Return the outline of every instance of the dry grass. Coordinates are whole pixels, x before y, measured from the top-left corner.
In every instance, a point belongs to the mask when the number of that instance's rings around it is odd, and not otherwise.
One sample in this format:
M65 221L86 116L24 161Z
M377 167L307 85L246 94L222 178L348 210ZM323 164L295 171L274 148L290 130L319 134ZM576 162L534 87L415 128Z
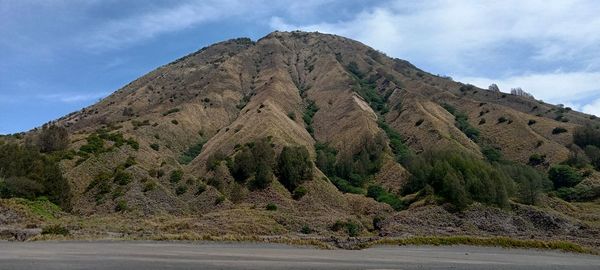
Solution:
M436 246L449 245L491 246L507 248L527 248L551 250L559 250L569 252L592 254L598 254L597 250L590 249L571 242L563 241L549 241L516 239L507 237L484 237L462 236L418 236L420 237L402 238L385 238L360 245L362 249L378 245L398 245L402 246L409 245L432 245Z

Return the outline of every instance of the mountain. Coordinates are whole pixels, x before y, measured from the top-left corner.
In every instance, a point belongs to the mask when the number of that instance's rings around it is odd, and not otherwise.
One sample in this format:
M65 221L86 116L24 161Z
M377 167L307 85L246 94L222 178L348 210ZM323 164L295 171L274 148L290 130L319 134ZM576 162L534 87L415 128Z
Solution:
M150 72L95 104L16 138L3 138L24 144L37 140L50 126L67 129L69 140L59 165L70 190L67 220L85 217L92 220L143 220L144 226L128 225L126 231L133 235L187 232L201 234L283 235L296 233L398 236L413 235L504 235L526 238L570 240L597 247L600 228L597 222L600 175L586 155L586 145L574 144L574 135L587 127L593 134L600 123L595 117L539 101L523 93L510 94L480 88L428 73L403 60L391 58L357 41L334 35L299 32L274 32L256 41L245 38L232 39L209 46ZM581 194L571 190L554 190L547 176L558 164L583 178L565 188L586 190L586 202L566 201L566 197ZM82 225L81 234L103 235L107 229L96 224ZM585 166L559 164L578 156L585 156Z

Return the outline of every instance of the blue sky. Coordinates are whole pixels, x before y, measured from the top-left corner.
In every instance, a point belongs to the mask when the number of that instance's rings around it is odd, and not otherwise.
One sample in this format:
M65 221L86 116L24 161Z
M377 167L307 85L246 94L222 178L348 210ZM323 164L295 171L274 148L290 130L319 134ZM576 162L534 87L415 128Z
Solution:
M254 0L184 1L50 0L0 0L0 134L25 131L93 103L147 72L211 43L238 37L257 39L275 30L301 30L333 33L356 39L391 56L408 60L417 66L432 73L452 76L456 80L487 87L491 83L497 83L506 93L513 87L521 87L539 99L556 104L561 103L585 112L600 115L600 5L595 0L519 1L473 1L445 0L419 1L386 0L376 1L342 0L264 1Z

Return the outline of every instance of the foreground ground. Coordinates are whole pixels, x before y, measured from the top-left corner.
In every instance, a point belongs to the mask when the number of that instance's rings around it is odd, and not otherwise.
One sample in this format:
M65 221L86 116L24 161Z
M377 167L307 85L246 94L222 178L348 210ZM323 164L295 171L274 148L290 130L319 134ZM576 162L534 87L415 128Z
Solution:
M105 241L85 242L0 242L0 264L3 269L144 269L597 269L600 265L600 256L544 251L460 246L440 247L422 246L418 247L410 246L403 247L383 246L362 250L321 250L310 248L302 248L276 244L238 243L172 242L109 242Z

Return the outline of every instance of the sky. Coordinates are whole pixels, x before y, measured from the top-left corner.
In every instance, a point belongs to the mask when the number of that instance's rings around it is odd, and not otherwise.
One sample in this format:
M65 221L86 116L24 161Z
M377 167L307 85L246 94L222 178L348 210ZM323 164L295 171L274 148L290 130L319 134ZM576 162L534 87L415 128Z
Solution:
M171 1L77 0L0 0L0 135L25 131L94 103L135 79L158 67L213 43L237 37L248 37L256 40L275 30L285 31L300 30L337 34L360 41L393 57L407 60L430 73L451 76L454 80L473 84L483 88L495 82L505 93L518 86L545 102L564 105L600 117L600 4L595 0L509 0L497 1L439 0L421 1L399 0L304 0L300 1L236 0Z

